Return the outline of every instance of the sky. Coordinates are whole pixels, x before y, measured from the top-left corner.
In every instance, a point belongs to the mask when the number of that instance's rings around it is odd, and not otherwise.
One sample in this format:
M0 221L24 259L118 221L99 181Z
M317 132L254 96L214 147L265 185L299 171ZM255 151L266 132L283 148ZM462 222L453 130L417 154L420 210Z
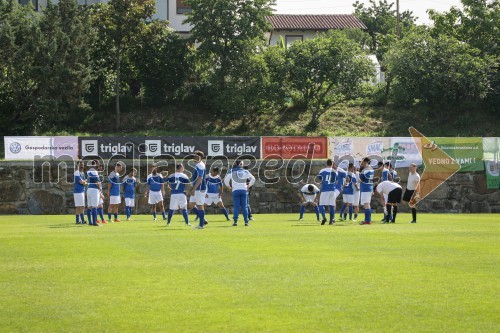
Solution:
M354 0L276 0L276 14L350 14L354 12L353 4L357 1ZM424 24L429 24L431 23L426 12L429 9L434 9L440 12L449 10L452 6L461 7L460 0L400 0L401 11L409 10L413 11L414 16L418 17L417 23ZM369 4L369 0L360 0L361 3ZM396 9L395 0L393 0L394 4L393 8Z

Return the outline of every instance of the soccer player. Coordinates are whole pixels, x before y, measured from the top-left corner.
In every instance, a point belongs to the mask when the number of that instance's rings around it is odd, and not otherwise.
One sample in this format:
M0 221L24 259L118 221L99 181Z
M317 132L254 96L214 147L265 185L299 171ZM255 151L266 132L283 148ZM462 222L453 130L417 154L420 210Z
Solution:
M394 182L399 182L398 175L397 171L394 168L392 164L389 164L389 180L396 181Z
M85 201L85 191L87 183L83 174L83 168L84 166L83 161L78 161L77 165L77 169L74 173L74 198L75 208L76 224L86 224L84 217Z
M383 210L386 212L385 217L384 223L395 223L396 219L397 211L397 204L401 202L402 193L402 189L400 185L392 181L387 180L383 181L376 186L376 191L379 193L382 205L385 209Z
M300 211L299 221L303 221L303 215L305 211L307 205L310 203L313 205L316 215L318 223L320 220L320 214L318 204L320 194L320 190L316 185L312 184L305 184L300 190L302 202L301 204Z
M108 213L108 222L111 222L111 215L114 214L114 218L113 222L121 222L118 218L118 208L121 203L120 188L121 182L120 177L120 173L122 170L122 165L118 161L115 165L114 170L108 175L109 181L108 186L107 197L109 198Z
M107 224L107 223L104 217L103 208L104 200L104 196L102 192L102 186L101 189L99 193L99 200L97 209L98 217L100 217L100 223L103 224ZM103 183L103 178L102 173L104 169L104 168L103 164L99 163L98 164L97 169L100 174L99 176L101 184ZM98 218L98 222L99 224L99 220Z
M319 201L320 209L323 219L320 225L324 225L326 222L326 215L325 206L329 206L330 218L330 225L333 225L334 221L335 209L335 204L336 198L339 192L336 188L337 172L333 168L333 162L330 158L326 162L326 167L322 169L317 177L321 182L321 191Z
M205 205L211 205L216 204L220 209L220 210L225 216L227 221L230 221L227 209L225 207L222 200L223 188L223 184L222 180L220 176L220 170L218 167L214 167L211 171L210 175L206 176L207 192L205 200Z
M228 172L224 180L224 182L227 187L232 189L234 208L234 212L233 219L234 221L233 226L237 226L238 219L240 210L241 210L244 218L245 226L249 226L248 213L248 188L252 186L255 182L255 177L247 170L243 169L242 161L236 161L233 168ZM246 182L250 179L249 183Z
M362 161L360 168L360 202L364 208L365 218L363 222L360 222L360 224L371 224L371 214L372 212L370 204L373 191L373 185L374 171L370 164L370 159L366 156Z
M148 197L148 202L151 206L152 213L155 221L157 216L157 205L159 205L161 209L162 214L164 221L166 218L163 201L163 196L165 195L164 182L162 175L158 173L157 168L153 168L152 172L147 178L147 183L148 187L145 192L145 197Z
M92 160L90 163L90 168L87 172L88 185L87 196L88 207L91 209L91 213L92 221L89 221L89 225L94 226L99 226L97 222L97 208L99 204L99 199L101 191L101 181L98 173L95 168L98 164L96 160Z
M253 188L254 187L249 185L250 181L250 179L247 179L248 193L247 198L247 202L248 218L250 221L254 221L254 220L251 207L250 204L250 195L252 191ZM243 169L248 170L248 165L245 165L244 164Z
M419 184L420 180L420 176L417 172L417 167L415 163L411 163L409 170L409 174L407 182L407 187L403 197L403 203L408 204L412 210L412 220L410 223L417 223L417 214L416 209L414 204L412 204L412 199L418 201L420 189Z
M197 163L193 172L191 181L193 182L193 187L190 192L189 209L192 209L199 219L199 226L196 227L196 229L203 229L205 224L207 224L205 220L205 212L204 208L206 191L206 181L205 183L206 169L205 164L203 161L204 153L201 151L194 151L194 159Z
M356 190L359 194L359 189L358 182L356 176L354 165L353 163L349 163L348 168L348 172L345 184L343 190L343 196L347 203L347 208L344 212L343 220L347 220L347 210L349 213L349 220L352 220L352 216L354 212L354 194ZM358 197L358 203L359 201L359 195Z
M122 182L125 201L125 205L126 205L125 209L127 217L127 222L132 220L131 216L132 216L133 209L135 205L135 193L137 182L136 178L137 170L133 167L128 174L128 175L123 178Z
M343 190L344 184L347 177L347 172L343 169L340 167L334 162L332 167L337 172L336 193L337 191L336 198L343 192ZM347 205L346 199L343 194L343 204L341 207L340 214L340 218L342 221L342 217ZM335 224L335 217L333 221Z
M390 172L389 167L390 163L389 162L385 162L383 165L383 167L381 169L381 179L382 183L384 181L390 180L391 175ZM381 222L385 222L387 213L384 204L384 215L381 221ZM385 202L387 202L387 197L385 194Z
M356 222L358 217L360 200L360 187L359 168L354 167L354 177L356 180L357 185L354 189L353 194L354 217L353 222Z
M185 222L187 226L191 226L188 219L187 202L186 196L184 191L186 185L191 183L188 176L184 172L184 166L181 164L177 164L175 173L168 176L164 181L168 184L171 191L170 203L168 213L168 217L167 226L169 226L174 212L178 210L182 213Z

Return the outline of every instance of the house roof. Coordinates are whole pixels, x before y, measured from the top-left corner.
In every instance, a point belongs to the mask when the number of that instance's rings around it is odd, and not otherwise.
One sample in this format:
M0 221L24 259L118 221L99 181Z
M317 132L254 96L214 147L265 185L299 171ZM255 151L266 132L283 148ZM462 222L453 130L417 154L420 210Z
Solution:
M309 15L276 14L266 18L271 24L274 30L315 30L348 29L352 28L367 29L363 22L355 16L351 14Z

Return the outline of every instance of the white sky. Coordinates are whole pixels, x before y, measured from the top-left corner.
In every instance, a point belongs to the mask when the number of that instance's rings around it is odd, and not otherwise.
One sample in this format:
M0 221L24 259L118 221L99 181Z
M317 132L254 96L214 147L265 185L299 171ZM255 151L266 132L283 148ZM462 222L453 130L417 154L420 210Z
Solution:
M353 4L357 1L353 0L277 0L276 9L276 14L350 14L354 12ZM429 9L434 9L440 12L446 11L453 6L461 7L460 0L400 0L401 11L409 10L413 11L414 16L418 17L417 22L424 24L429 24L430 21L426 12ZM369 4L369 0L360 0L361 3ZM395 0L393 0L394 4L393 8L396 9Z

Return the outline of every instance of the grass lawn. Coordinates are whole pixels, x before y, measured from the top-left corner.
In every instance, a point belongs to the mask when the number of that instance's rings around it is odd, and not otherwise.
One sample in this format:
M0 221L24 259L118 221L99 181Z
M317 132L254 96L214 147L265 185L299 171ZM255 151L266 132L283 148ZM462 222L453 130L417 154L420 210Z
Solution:
M151 216L136 216L134 222L115 223L98 228L74 225L74 216L0 216L0 332L350 332L500 332L500 215L440 215L420 214L418 224L409 224L409 214L399 214L397 224L364 226L342 222L334 226L320 226L311 213L299 224L297 214L257 215L251 227L231 227L221 215L209 216L210 223L205 230L194 230L181 222L181 216L177 214L169 228L161 221L153 222Z

